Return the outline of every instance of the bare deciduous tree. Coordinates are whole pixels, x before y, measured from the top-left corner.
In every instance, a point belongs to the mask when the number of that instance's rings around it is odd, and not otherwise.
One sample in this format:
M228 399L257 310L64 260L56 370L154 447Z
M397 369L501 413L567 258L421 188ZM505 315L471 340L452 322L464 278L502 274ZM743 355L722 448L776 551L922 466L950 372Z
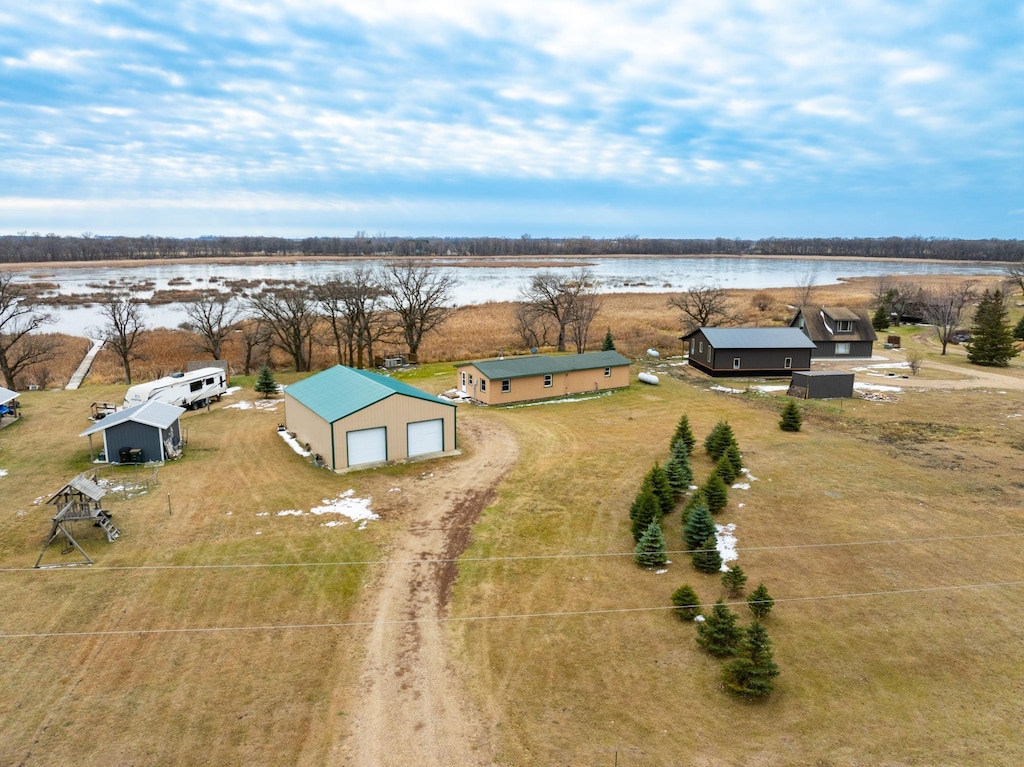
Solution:
M954 333L961 328L969 308L976 297L974 280L966 280L959 283L945 285L940 288L920 291L919 304L924 320L931 324L941 345L941 354L946 355L948 345Z
M1023 294L1024 292L1024 258L1019 262L1011 265L1006 268L1006 274L1009 281L1020 289Z
M796 306L807 306L811 305L813 295L818 279L818 271L817 267L813 267L796 280L797 291L796 300Z
M519 304L515 311L515 329L524 346L532 349L549 345L549 334L553 331L554 322L550 315L538 312L535 306L528 304Z
M388 307L396 316L410 356L417 355L423 336L437 327L453 314L453 291L459 282L454 274L414 262L392 262L380 268L378 280L380 288L387 300Z
M195 347L202 352L208 352L216 360L221 360L224 342L242 315L242 310L233 296L219 293L203 293L197 298L184 302L183 307L188 319L181 324L181 328L191 332L199 337Z
M310 288L331 328L338 363L351 365L360 368L373 364L373 345L388 335L392 328L388 321L383 292L372 270L366 267L360 266L351 271L346 279L331 278L315 282Z
M310 369L313 339L313 330L318 317L315 300L309 290L301 285L263 291L248 298L249 305L253 313L267 331L272 345L288 354L292 359L296 372L304 372Z
M102 295L99 299L100 314L105 322L98 331L104 341L117 355L121 362L125 376L125 384L132 384L131 363L142 358L136 349L141 334L146 328L143 316L143 301L131 287L120 287Z
M42 327L53 322L52 316L38 310L23 286L13 280L13 273L0 271L0 367L6 388L16 390L16 378L26 367L34 363L50 361L55 357L58 346L56 339L36 333Z
M570 309L570 318L568 326L569 335L572 339L578 354L582 354L585 350L591 325L601 308L601 301L595 293L582 293L577 295Z
M735 316L728 293L723 287L701 284L668 300L668 305L682 311L684 318L684 331L689 332L697 328L726 324L735 321Z
M584 303L596 295L597 291L593 273L589 269L581 268L575 270L565 278L552 272L540 272L534 275L529 284L520 290L520 299L533 309L533 317L548 316L557 328L556 350L562 352L566 351L566 341L571 323L580 322L586 319L588 329L598 307L593 307L593 313L583 308Z

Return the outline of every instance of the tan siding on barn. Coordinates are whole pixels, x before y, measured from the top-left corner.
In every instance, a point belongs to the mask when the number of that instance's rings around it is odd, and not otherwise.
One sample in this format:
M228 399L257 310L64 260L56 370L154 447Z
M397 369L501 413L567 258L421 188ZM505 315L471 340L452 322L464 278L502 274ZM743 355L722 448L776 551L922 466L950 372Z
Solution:
M293 432L300 443L309 444L313 453L319 453L329 464L331 459L331 430L329 424L304 405L288 395L286 389L284 398L285 406L285 422L289 431Z
M628 387L630 382L628 365L612 366L608 377L604 376L605 367L584 370L556 373L552 373L552 386L544 387L544 375L511 378L511 391L503 394L501 379L487 379L473 363L457 367L457 388L461 390L462 373L472 374L474 382L472 387L467 386L467 394L487 405L501 405L588 392L603 391ZM480 391L480 380L486 380L486 391Z

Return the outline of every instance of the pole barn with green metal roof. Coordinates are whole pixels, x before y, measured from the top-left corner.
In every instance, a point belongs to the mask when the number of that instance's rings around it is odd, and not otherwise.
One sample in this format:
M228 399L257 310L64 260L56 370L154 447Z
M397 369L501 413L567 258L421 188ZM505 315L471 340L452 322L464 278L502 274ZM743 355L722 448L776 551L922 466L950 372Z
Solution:
M457 452L456 405L387 376L337 365L286 387L284 393L286 428L319 457L325 466L335 471L341 471Z

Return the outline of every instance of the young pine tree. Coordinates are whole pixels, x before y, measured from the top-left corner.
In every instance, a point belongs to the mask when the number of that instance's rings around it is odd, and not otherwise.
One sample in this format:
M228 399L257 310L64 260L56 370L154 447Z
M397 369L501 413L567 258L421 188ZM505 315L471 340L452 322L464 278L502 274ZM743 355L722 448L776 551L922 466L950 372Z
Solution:
M613 351L616 349L614 340L610 328L608 328L602 344L601 351Z
M735 597L741 595L745 588L748 579L742 568L738 565L734 565L730 569L723 573L721 580L722 585L729 597Z
M268 365L263 365L260 370L254 388L256 392L262 394L264 398L268 398L271 394L276 394L278 390L278 386Z
M799 409L794 400L789 399L783 409L779 425L781 430L792 432L796 432L800 431L802 423L802 417Z
M1020 319L1014 328L1013 333L1013 337L1018 340L1024 340L1024 315L1022 315Z
M872 316L871 321L873 329L880 332L888 329L890 325L889 310L883 303L875 311Z
M741 453L739 449L738 445L735 441L729 445L725 453L725 455L733 466L736 476L738 476L744 467Z
M645 479L640 491L631 508L630 515L632 521L631 530L635 541L639 541L651 523L661 519L661 507L651 487L650 483Z
M723 454L717 462L715 466L715 472L722 480L725 485L730 485L736 479L738 472L733 463L729 458L728 454Z
M693 588L688 584L686 584L677 589L672 595L672 603L675 607L675 612L681 620L692 621L701 613L699 596Z
M737 616L719 599L704 622L698 623L696 640L699 646L715 657L727 657L735 654L739 642L742 637L742 630L737 624Z
M664 469L669 483L676 499L680 498L688 489L693 480L693 473L689 456L689 451L682 439L673 442L669 458Z
M723 421L718 423L712 433L714 435L710 447L708 451L713 460L717 461L728 449L730 445L736 442L733 430L727 421Z
M703 495L703 491L699 489L692 494L684 507L681 517L681 525L685 528L690 518L692 511L698 506L703 506L707 509L707 503Z
M725 508L728 502L728 488L721 476L717 473L713 472L705 483L701 489L709 510L712 514L716 514Z
M760 621L767 617L774 605L774 600L770 595L763 581L747 598L748 605L756 620Z
M722 680L729 691L739 696L751 699L763 698L772 692L775 678L779 676L779 670L773 659L770 639L764 626L756 620L746 630L736 650L737 657L725 665L722 674Z
M690 510L689 517L683 529L683 536L687 549L691 551L700 548L702 544L709 536L713 537L715 533L715 525L707 506L703 504L697 504Z
M999 290L991 291L986 289L977 305L971 330L971 340L965 344L968 361L977 365L1004 367L1008 366L1009 360L1018 355L1019 351L1014 344L1013 334L1007 320L1003 293Z
M709 574L719 572L722 566L722 561L721 556L717 549L717 540L714 534L704 540L699 548L693 551L691 555L693 565L695 569L702 573Z
M662 515L666 515L672 512L675 507L676 496L665 471L659 463L655 463L648 476L650 480L653 493L659 504Z
M658 521L654 520L648 526L640 538L635 548L635 563L641 567L650 568L661 566L667 563L666 546L663 531Z
M686 448L687 454L691 454L696 443L696 439L694 435L688 419L688 416L685 414L681 416L670 444L674 447L678 442L682 442Z

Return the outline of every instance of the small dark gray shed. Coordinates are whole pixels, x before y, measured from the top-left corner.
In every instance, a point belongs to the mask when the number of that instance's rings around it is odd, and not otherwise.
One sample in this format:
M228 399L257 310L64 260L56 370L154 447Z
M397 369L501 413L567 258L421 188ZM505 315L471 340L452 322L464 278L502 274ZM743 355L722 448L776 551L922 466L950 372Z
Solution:
M853 396L854 380L853 372L833 371L808 371L798 372L794 371L792 375L792 381L788 392L789 396L805 399L818 399L849 398Z
M129 407L106 416L80 435L89 437L92 454L92 435L98 433L103 434L103 452L108 463L122 464L169 460L180 456L182 445L179 417L185 412L184 408L158 401L151 400L138 405Z

